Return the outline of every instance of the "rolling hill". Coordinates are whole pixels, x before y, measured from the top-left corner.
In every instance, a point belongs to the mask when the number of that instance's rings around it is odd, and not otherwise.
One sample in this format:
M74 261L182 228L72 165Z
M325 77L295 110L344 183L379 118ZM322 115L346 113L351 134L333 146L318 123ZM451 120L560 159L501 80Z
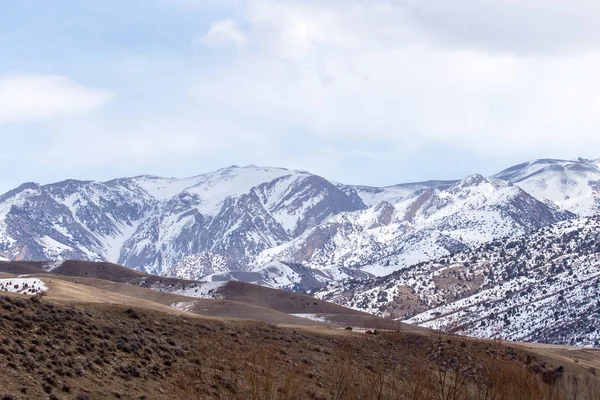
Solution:
M352 326L358 327L383 326L389 322L369 314L350 309L305 295L239 282L229 282L216 285L211 283L161 277L142 273L116 264L79 261L67 261L62 263L24 262L0 262L0 273L4 273L6 278L22 276L31 276L43 280L49 288L47 297L58 300L77 300L89 302L112 303L141 307L148 307L162 311L174 311L181 310L204 316L250 319L277 324L300 325L329 325L341 327ZM407 330L422 330L422 328L407 326Z

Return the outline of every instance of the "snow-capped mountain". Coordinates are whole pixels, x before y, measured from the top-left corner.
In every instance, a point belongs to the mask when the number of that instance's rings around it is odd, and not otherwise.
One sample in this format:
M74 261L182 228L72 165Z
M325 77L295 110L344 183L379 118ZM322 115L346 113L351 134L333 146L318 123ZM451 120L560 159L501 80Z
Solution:
M343 267L362 270L375 275L384 275L416 263L470 248L497 238L518 235L572 217L570 213L562 212L551 206L537 200L518 187L504 181L487 179L480 175L473 175L444 189L431 188L421 191L418 195L401 200L394 204L384 201L369 209L342 213L327 220L294 239L280 246L265 250L254 260L257 266L276 260L299 263L312 268L324 268Z
M18 188L0 196L0 252L10 259L40 260L65 259L85 259L94 260L118 258L122 245L144 217L156 206L157 202L149 194L130 184L84 182L69 180L57 184L42 186L32 183L23 184Z
M305 172L250 166L229 168L187 179L169 179L147 176L114 180L106 183L69 181L48 185L26 184L0 197L0 252L11 259L64 259L107 260L152 273L165 273L187 257L194 255L215 265L227 264L229 268L243 268L248 258L266 249L282 244L333 215L366 207L354 191L341 189L322 178ZM220 271L206 268L207 274Z
M600 346L600 333L597 328L600 322L600 216L575 219L558 223L523 236L493 241L477 248L413 266L385 277L362 280L347 280L332 284L317 297L368 312L391 315L419 325L443 329L472 336L490 338L499 337L506 340L533 341L577 345Z
M589 216L600 212L600 159L594 160L579 159L573 160L544 159L526 163L512 167L497 174L493 177L512 182L540 200L552 202L561 208L583 216Z
M405 184L381 188L333 183L307 172L252 166L227 168L185 179L146 176L118 179L103 183L71 180L48 185L29 183L0 196L0 258L38 260L73 259L110 261L151 273L191 279L237 279L285 288L307 290L321 287L331 281L385 274L411 265L468 249L498 238L518 235L574 216L567 209L585 215L592 212L597 201L598 161L541 160L513 167L488 179L476 174L460 181L433 181Z

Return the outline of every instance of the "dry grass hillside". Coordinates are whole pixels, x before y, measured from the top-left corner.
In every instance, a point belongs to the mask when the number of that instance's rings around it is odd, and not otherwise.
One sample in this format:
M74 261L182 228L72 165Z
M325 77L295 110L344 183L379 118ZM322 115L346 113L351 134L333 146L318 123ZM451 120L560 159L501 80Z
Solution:
M321 323L290 315L270 309L230 300L193 298L166 292L160 292L131 285L112 282L99 279L38 274L34 276L43 280L48 287L47 298L62 303L82 302L89 303L112 304L142 308L174 314L184 314L193 313L201 316L250 319L275 324L304 325L326 325ZM173 307L173 304L185 309L186 311Z
M446 335L405 332L382 332L370 335L326 328L280 327L260 322L220 319L113 304L72 302L68 305L48 298L9 295L0 297L0 392L4 399L352 399L568 399L598 399L596 369L554 356L498 342L481 341Z
M204 299L187 297L163 291L149 290L158 284L162 287L174 292L200 284L202 282L161 277L143 273L116 264L96 262L74 261L66 261L49 273L42 268L44 263L36 262L0 262L0 273L8 273L15 275L33 275L53 281L49 295L57 299L69 299L99 302L105 301L135 306L143 306L136 299L142 299L168 306L178 303L184 305L185 309L198 315L234 318L243 318L278 324L299 325L323 325L323 324L297 317L293 314L314 314L331 325L352 326L375 328L381 328L390 324L377 316L350 309L305 295L239 282L229 282L219 289L218 299ZM117 296L67 284L63 282L85 286L117 294ZM404 329L423 330L425 329L405 324Z
M162 279L110 264L81 264L72 262L48 274L35 263L0 263L0 277L14 278L19 274L31 274L45 283L48 289L44 296L0 295L0 399L186 399L293 400L297 399L346 400L442 400L575 399L588 400L600 398L600 355L593 349L475 340L397 324L302 295L233 282L224 286L220 294L225 299L201 299L147 289L146 281ZM330 322L324 323L294 316L303 313L328 316ZM343 329L347 325L371 328L370 334ZM188 280L170 284L191 285Z

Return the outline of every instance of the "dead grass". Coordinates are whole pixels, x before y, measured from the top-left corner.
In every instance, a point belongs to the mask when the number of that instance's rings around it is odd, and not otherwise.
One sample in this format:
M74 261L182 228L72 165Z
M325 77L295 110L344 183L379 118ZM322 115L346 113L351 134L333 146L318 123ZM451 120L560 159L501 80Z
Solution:
M569 364L561 365L539 359L529 351L497 342L471 340L451 335L438 335L386 330L372 336L344 331L338 334L295 328L283 328L259 322L191 318L184 315L172 315L152 310L103 304L69 305L54 304L47 298L26 299L21 296L5 296L0 298L0 392L17 399L84 399L170 399L293 400L297 399L330 400L445 400L572 399L598 399L597 377L588 369Z

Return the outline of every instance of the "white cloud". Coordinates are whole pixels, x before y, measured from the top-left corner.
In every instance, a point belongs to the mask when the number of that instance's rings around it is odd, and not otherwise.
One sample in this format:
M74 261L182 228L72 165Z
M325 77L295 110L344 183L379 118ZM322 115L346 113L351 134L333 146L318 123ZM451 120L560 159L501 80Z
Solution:
M227 68L223 68L197 85L197 96L221 107L227 116L242 116L275 131L284 132L291 127L301 127L329 137L382 138L396 144L423 145L449 143L479 153L499 156L584 153L592 146L600 146L600 81L596 72L600 67L600 30L578 20L586 21L599 7L589 1L583 12L569 11L557 1L508 1L494 7L490 0L484 6L474 1L460 0L448 2L460 6L457 11L439 1L429 1L428 17L417 1L300 0L248 0L244 14L247 40L253 42L253 51L242 54ZM446 23L455 27L454 45L436 39L441 33L428 24L437 10L449 19ZM551 29L568 31L562 45L554 48L550 42L558 35L544 37ZM492 27L485 30L478 23L464 19L464 14L473 15L477 11ZM526 19L517 11L524 7L536 13ZM501 37L512 25L519 29L510 38ZM486 40L474 44L471 39L486 34ZM579 50L565 53L564 46Z
M86 88L66 77L51 75L10 75L8 76L0 76L0 123L15 123L49 118L59 116L79 114L87 112L102 106L113 98L111 91Z
M493 167L540 156L564 157L591 156L600 146L600 77L600 28L597 1L524 0L165 0L187 17L177 19L167 42L160 40L140 50L138 41L117 44L106 61L88 70L119 90L119 107L77 118L61 118L40 128L15 124L2 132L15 146L28 141L27 163L37 170L53 170L62 165L59 179L87 167L89 171L110 171L117 175L169 170L180 164L177 174L197 173L229 163L251 163L280 165L309 170L346 182L373 183L372 178L385 176L388 184L403 180L406 174L426 170L417 178L458 177L464 172L482 172L480 164L465 166L468 162L495 163ZM101 106L114 97L110 91L90 89L61 76L0 76L0 123L38 120L84 113ZM216 21L195 35L196 53L188 54L172 43L189 44L188 33L213 15ZM79 74L86 74L84 67L75 65ZM100 57L81 54L81 59ZM50 59L52 66L62 61ZM449 155L452 165L442 158ZM223 46L217 51L205 48ZM411 157L415 163L402 163Z
M207 46L222 46L232 44L236 46L241 47L247 44L247 38L236 22L232 20L215 21L210 27L207 33L200 38L201 43Z
M571 53L592 48L598 48L600 44L600 26L597 22L600 15L600 3L594 0L408 0L397 0L393 2L405 13L407 21L440 44L465 46L486 51L499 51L520 54L551 54L556 52Z

